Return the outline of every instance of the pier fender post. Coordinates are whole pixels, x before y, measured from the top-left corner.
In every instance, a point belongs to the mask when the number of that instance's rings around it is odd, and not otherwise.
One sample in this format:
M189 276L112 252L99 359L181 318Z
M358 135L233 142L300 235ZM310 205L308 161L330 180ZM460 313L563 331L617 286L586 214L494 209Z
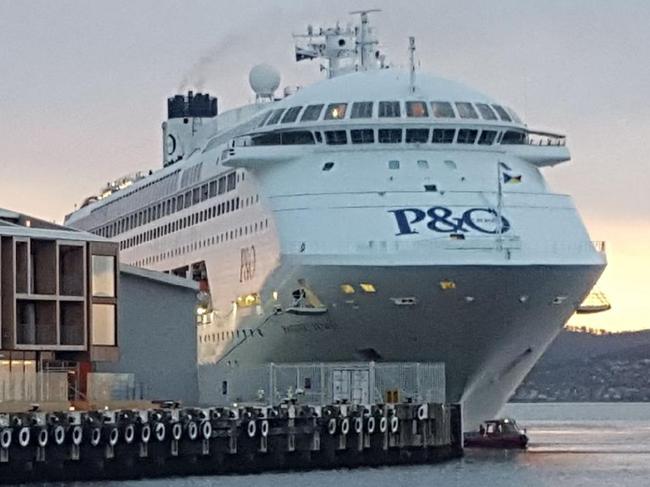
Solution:
M192 420L188 422L187 427L187 431L188 437L191 441L195 441L198 437L198 427L196 422Z
M7 448L0 448L0 463L8 463L9 461L9 449Z
M100 427L94 427L91 429L90 438L90 444L95 447L99 445L101 441L102 434L101 429Z
M12 440L12 429L10 428L4 428L0 434L0 447L3 449L7 449L11 446Z
M172 424L171 431L173 440L178 441L181 439L182 435L182 425L178 422L176 422Z
M337 426L337 422L336 418L330 418L328 421L328 425L327 429L329 434L333 436L336 432Z
M47 446L49 439L49 437L48 432L46 428L42 428L38 430L37 438L37 442L39 447L43 448Z
M83 428L79 425L74 425L70 430L70 439L72 443L74 446L78 446L82 443L83 437Z
M342 421L341 424L341 431L342 435L346 435L349 433L350 427L350 422L349 418L345 417Z
M61 425L56 425L53 429L53 433L52 435L54 439L55 445L59 446L63 445L65 441L65 428Z
M255 420L250 420L247 425L247 433L249 438L251 438L255 437L257 428Z
M135 438L135 426L132 424L127 424L124 429L123 437L126 444L132 444Z
M157 422L155 425L154 430L155 437L158 442L162 442L165 440L166 432L166 428L165 424L161 422Z

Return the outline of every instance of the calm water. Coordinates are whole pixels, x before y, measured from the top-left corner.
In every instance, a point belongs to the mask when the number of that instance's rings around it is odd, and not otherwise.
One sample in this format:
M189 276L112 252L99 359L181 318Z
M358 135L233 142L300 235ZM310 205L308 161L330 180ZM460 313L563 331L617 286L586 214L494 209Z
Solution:
M126 482L99 482L72 486L113 487L132 485L138 487L204 487L213 486L246 487L278 486L287 487L355 487L484 486L495 487L576 486L650 486L650 404L519 404L508 406L506 414L515 418L527 428L530 439L530 449L524 452L468 451L463 459L439 465L301 473L289 473L243 476L213 477Z

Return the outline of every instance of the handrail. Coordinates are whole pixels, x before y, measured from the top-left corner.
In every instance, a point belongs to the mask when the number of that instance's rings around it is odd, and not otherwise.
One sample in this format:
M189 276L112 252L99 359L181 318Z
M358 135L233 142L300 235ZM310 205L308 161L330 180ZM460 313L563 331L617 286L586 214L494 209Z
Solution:
M527 137L526 141L527 145L544 146L566 146L566 136L562 134L541 131L529 130L526 133Z

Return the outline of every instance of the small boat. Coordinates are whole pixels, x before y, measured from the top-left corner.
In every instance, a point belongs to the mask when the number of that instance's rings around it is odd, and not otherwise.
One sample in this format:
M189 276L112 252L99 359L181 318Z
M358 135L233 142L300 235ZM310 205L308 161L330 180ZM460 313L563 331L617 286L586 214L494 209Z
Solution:
M511 449L525 449L528 443L528 438L525 431L520 428L514 420L507 418L486 421L480 426L479 431L465 433L464 440L465 447L488 448Z

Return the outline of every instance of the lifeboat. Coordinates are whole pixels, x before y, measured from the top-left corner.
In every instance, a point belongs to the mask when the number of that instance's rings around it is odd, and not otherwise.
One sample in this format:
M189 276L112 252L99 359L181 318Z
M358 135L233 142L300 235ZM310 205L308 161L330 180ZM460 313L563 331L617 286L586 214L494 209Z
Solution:
M486 421L480 426L479 431L465 433L464 440L465 447L472 448L487 448L510 449L525 449L528 443L528 438L525 431L520 428L514 420L506 418Z

